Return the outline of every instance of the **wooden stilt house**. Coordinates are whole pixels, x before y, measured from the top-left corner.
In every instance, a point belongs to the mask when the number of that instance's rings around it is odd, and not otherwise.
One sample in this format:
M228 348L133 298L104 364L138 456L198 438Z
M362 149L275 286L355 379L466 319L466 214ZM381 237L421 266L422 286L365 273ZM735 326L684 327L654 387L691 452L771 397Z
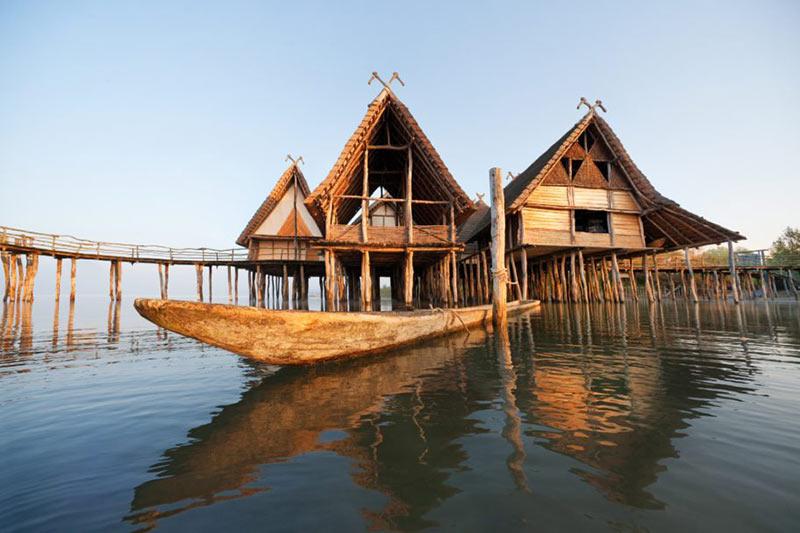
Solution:
M237 244L248 248L248 259L253 265L253 279L251 285L251 299L258 305L263 305L271 298L267 285L273 284L279 294L273 300L282 302L282 307L288 307L289 277L293 279L291 299L298 305L308 305L308 277L322 275L323 254L312 245L323 238L322 232L304 202L310 191L306 180L297 163L293 161L280 177L271 191L253 215L237 240ZM268 276L277 277L272 280Z
M379 296L379 277L389 278L394 302L401 302L404 307L434 303L439 306L454 305L457 300L456 255L463 247L456 237L456 229L472 212L474 205L452 176L435 149L407 108L390 89L386 88L370 104L366 114L346 145L326 178L306 199L305 203L323 231L324 238L315 245L325 253L325 290L329 309L372 309Z
M609 262L612 280L616 279L621 288L617 256L631 256L744 239L742 235L706 220L660 194L635 164L610 126L592 109L528 167L505 186L507 260L513 288L512 296L525 297L532 274L540 274L565 296L581 286L580 275L585 276L583 262L586 257ZM483 250L489 246L490 215L487 211L477 220L473 219L461 238ZM582 300L579 295L557 299Z
M320 254L309 246L315 240L323 237L315 219L311 215L304 203L310 191L305 178L297 164L293 162L280 177L276 184L245 227L236 243L249 249L249 260L256 261L270 260L283 261L321 261Z

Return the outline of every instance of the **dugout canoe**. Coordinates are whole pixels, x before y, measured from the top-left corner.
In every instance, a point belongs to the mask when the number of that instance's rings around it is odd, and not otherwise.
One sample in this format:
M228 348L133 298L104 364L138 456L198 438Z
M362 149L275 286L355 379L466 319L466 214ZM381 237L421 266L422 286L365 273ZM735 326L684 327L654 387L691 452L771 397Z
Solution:
M154 299L137 299L134 303L137 312L146 319L163 328L254 360L277 365L304 365L379 352L425 339L480 326L492 320L492 305L486 305L455 309L437 309L403 312L330 312L291 310L276 310L229 305ZM508 303L509 315L532 309L539 305L538 301Z

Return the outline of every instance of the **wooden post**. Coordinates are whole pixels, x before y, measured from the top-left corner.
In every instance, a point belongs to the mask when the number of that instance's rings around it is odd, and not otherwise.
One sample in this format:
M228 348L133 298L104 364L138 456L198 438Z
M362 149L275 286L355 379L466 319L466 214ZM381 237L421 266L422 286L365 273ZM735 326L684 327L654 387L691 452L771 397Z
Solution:
M199 302L203 302L203 265L199 263L195 263L196 275L196 285L197 297Z
M406 309L412 309L413 307L414 270L413 263L413 256L414 252L412 250L408 250L405 255L404 268L404 302Z
M122 280L122 261L115 261L116 265L115 286L115 301L121 301L122 295L122 290L121 286Z
M738 278L736 272L735 254L733 247L733 242L729 240L727 243L728 249L728 259L732 290L733 299L734 303L738 304L740 300L740 289L738 285Z
M636 279L635 272L633 265L633 258L629 259L628 268L629 275L632 295L634 301L639 301L638 283Z
M684 247L684 256L689 278L689 283L691 294L692 300L695 304L699 301L697 293L697 289L689 253L688 247Z
M763 269L762 268L759 272L760 278L760 282L762 290L762 296L763 300L768 298L768 294L767 285L765 274Z
M566 274L566 255L563 255L560 260L559 271L560 284L562 288L561 291L561 301L569 301L568 282Z
M60 300L61 283L62 269L62 258L56 258L56 272L55 295L55 300L57 304Z
M8 301L15 301L16 295L17 274L16 269L16 255L12 253L8 253L9 269L9 288Z
M70 286L70 302L74 302L76 298L76 266L77 258L73 257L71 260Z
M409 143L407 151L407 168L405 186L405 213L404 220L406 227L407 237L407 241L409 244L413 243L413 224L412 203L413 183L412 179L413 165L413 157L411 143Z
M571 298L573 302L578 302L580 299L580 291L578 283L577 266L576 258L576 254L573 250L570 254L570 280Z
M165 300L164 289L163 264L159 263L157 265L159 279L160 293L160 298Z
M334 307L335 300L334 295L334 269L333 256L334 252L331 250L325 250L325 298L326 302L325 311L331 311L335 310Z
M22 300L26 302L32 302L34 299L34 289L35 279L38 269L39 254L34 253L29 253L26 257L26 267L25 280Z
M491 244L493 288L493 322L496 328L505 328L507 321L507 301L506 290L507 274L504 263L505 247L505 213L504 196L502 184L502 169L495 167L490 170L491 212Z
M361 224L362 242L368 242L368 219L369 203L367 198L369 197L368 169L369 149L365 147L363 169L362 194L362 211Z
M116 265L116 261L113 260L109 262L109 296L110 300L115 300L115 285Z
M458 307L458 273L456 253L455 251L450 251L450 268L451 280L452 302L453 307Z
M289 288L288 267L285 263L282 266L282 309L289 309ZM332 259L334 254L331 254Z
M521 276L521 298L523 301L527 301L529 296L528 291L528 270L527 251L523 246L520 251L520 255L521 263L520 267L522 275Z
M513 252L508 253L508 259L511 269L511 276L513 280L513 289L516 295L516 300L518 301L522 300L522 294L519 277L517 271Z
M300 284L301 282L300 291L300 298L303 305L303 309L308 309L308 290L307 283L308 281L305 275L304 265L301 263L299 268L300 274Z
M213 302L212 271L213 267L212 265L208 265L208 302L211 303Z
M613 272L613 283L616 288L617 302L625 302L625 290L622 281L616 253L612 252L611 256ZM632 268L630 273L633 285L632 292L633 290L634 298L638 300L635 290L635 280L633 276Z
M239 269L238 267L234 267L234 304L238 306L239 300L239 283L238 278L239 276L238 271L239 273Z
M14 301L19 301L22 296L25 282L23 265L22 261L22 257L20 254L16 254L16 269L17 277L15 286Z
M589 303L589 295L586 275L585 271L585 267L584 258L581 250L579 249L577 253L578 255L578 265L580 277L580 281L582 298L585 303Z
M487 304L490 296L489 274L487 257L486 250L481 250L481 266L482 278L481 282L482 300L482 304Z
M642 256L642 265L643 267L646 292L648 299L651 303L655 301L655 297L650 275L647 258L647 254L645 252Z
M657 261L657 257L654 252L652 256L654 267L654 273L656 285L656 299L661 302L662 294L662 290L660 280L658 265Z
M232 278L231 267L229 264L227 267L227 275L228 297L228 302L230 305L233 301L232 286Z
M2 261L2 265L4 273L4 289L3 302L8 301L9 297L11 281L10 283L10 269L9 260L10 254L7 252L0 252L0 260Z
M373 289L372 284L369 251L366 250L362 251L361 272L361 283L362 311L372 311L372 295Z

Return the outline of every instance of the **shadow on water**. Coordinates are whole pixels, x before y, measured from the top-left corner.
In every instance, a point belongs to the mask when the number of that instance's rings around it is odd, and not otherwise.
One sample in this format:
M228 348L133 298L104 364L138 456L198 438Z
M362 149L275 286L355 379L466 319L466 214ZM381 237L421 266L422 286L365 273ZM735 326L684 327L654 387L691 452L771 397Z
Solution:
M761 362L770 358L797 357L800 317L797 306L769 303L735 306L721 304L695 305L669 301L657 304L571 306L546 304L539 312L511 320L508 330L496 335L483 331L433 341L389 355L310 368L283 368L243 394L238 402L224 407L207 423L189 431L186 443L167 450L150 471L156 477L136 487L126 521L149 529L160 519L225 500L246 498L270 490L270 475L261 465L283 463L312 452L331 452L352 461L351 480L360 487L386 495L387 503L378 509L364 508L360 513L371 529L416 529L439 524L429 514L464 489L453 477L482 465L482 457L471 457L465 442L471 437L499 432L508 450L504 468L485 475L504 475L516 490L533 498L550 487L537 487L537 475L528 458L536 447L572 460L571 474L597 490L608 501L635 508L659 510L666 504L648 490L668 467L666 460L679 457L676 443L697 418L710 416L718 402L756 393ZM502 412L502 424L497 431L479 415L490 408ZM792 346L785 354L770 344L752 341L766 338Z

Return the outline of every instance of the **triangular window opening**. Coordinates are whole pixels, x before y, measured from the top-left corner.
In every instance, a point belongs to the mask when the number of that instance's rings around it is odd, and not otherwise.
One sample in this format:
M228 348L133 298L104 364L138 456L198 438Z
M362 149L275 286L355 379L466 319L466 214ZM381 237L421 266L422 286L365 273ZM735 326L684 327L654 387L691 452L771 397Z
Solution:
M579 170L584 160L578 159L572 159L567 157L561 158L561 163L567 175L572 179L576 177Z
M612 164L610 161L594 161L599 170L602 175L606 181L610 181Z
M581 166L583 162L583 160L577 159L572 159L571 162L571 172L570 177L574 180L576 177Z
M586 153L589 153L593 146L595 142L595 138L593 134L587 129L580 137L579 142L582 147Z

